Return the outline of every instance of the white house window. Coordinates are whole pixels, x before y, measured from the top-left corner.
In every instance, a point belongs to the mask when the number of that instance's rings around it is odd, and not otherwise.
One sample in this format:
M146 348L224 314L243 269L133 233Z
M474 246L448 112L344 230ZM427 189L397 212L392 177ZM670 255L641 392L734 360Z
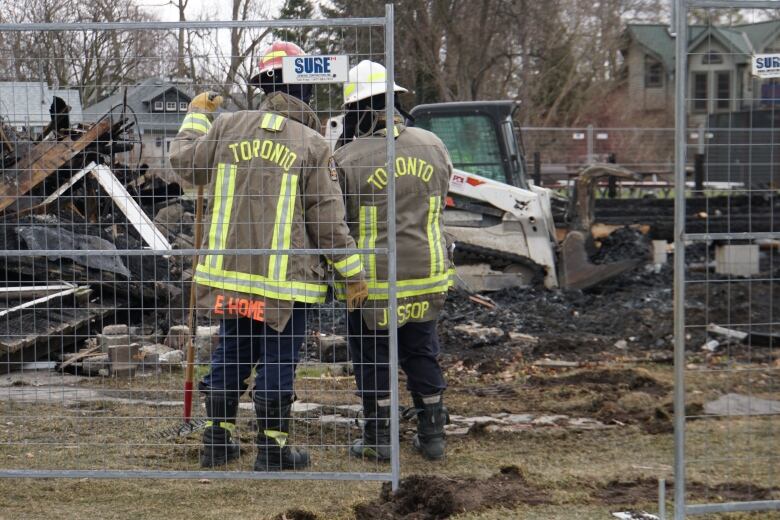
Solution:
M692 85L693 92L692 94L693 110L697 112L706 112L708 105L708 73L694 73Z
M177 103L174 101L169 101L167 102L166 103L166 111L176 111L177 109Z
M155 140L155 144L157 148L161 148L162 146L163 139L160 137L156 137Z
M645 56L645 88L658 88L663 87L663 67L661 62L649 56Z
M154 111L163 111L163 102L161 101L155 101L154 104Z
M185 102L180 102L179 105L179 110L182 111L187 111L187 105L189 105Z
M716 51L709 51L703 55L702 60L703 65L716 65L723 64L723 58L722 54Z

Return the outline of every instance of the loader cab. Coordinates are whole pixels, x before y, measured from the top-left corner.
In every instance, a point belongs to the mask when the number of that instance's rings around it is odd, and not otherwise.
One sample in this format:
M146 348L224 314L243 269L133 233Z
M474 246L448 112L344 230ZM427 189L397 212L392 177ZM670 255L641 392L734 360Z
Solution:
M526 168L519 130L514 123L513 116L520 103L516 101L478 101L474 102L454 102L419 105L411 110L411 114L414 118L413 126L429 130L438 136L446 145L455 168L461 170L524 189L529 189Z

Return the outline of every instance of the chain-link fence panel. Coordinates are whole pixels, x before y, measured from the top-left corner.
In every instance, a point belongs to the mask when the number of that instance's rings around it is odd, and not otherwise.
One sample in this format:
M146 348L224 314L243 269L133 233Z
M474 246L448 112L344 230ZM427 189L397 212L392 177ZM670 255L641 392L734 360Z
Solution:
M3 24L0 51L0 114L2 265L0 269L0 425L0 477L117 477L346 479L399 481L396 322L393 88L393 10L389 5L384 18L266 21ZM381 152L358 159L357 167L384 173L383 191L372 194L365 213L345 211L342 176L332 159L334 145L322 136L325 125L343 112L343 96L351 88L384 93L385 107L376 110L388 122L389 136L379 136ZM387 328L349 333L345 298L359 299L362 291L386 315ZM367 59L385 66L369 77L348 78L348 69ZM384 432L362 451L352 449L364 430ZM363 406L380 398L389 402L382 412ZM355 371L373 376L356 391ZM271 43L278 40L317 42L304 47Z

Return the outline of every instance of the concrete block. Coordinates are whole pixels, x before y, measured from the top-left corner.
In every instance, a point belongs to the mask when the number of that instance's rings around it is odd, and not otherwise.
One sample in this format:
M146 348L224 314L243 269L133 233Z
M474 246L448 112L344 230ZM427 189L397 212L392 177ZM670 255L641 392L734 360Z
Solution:
M109 361L111 365L111 374L118 377L132 377L143 358L141 351L141 345L137 343L127 345L118 345L108 347Z
M667 260L668 256L667 251L668 245L667 241L663 240L652 240L653 254L653 263L656 265L663 265L667 264Z
M337 335L324 334L320 333L313 336L318 347L319 359L324 362L333 363L345 362L349 360L349 353L347 341L345 337Z
M102 352L107 353L111 347L128 346L130 343L130 336L126 334L108 335L102 334L98 334L97 338Z
M210 362L212 353L217 347L219 339L219 326L198 326L196 332L194 344L196 351L196 360L201 363L206 363Z
M184 350L187 346L190 339L190 333L189 328L185 325L178 325L171 327L165 340L165 345L171 348L179 350Z
M756 244L743 244L741 245L720 245L716 246L715 254L716 266L716 273L727 275L748 277L759 273L759 246Z
M151 365L153 366L159 364L161 357L175 350L163 344L156 344L154 345L145 345L141 347L140 352L142 359L143 365Z
M113 325L108 325L103 328L102 333L104 335L112 336L119 335L129 335L129 329L128 325L124 324L115 324Z

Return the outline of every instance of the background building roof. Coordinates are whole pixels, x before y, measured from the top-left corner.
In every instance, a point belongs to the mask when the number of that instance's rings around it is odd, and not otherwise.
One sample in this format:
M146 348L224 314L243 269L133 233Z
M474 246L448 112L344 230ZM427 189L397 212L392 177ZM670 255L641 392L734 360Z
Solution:
M152 101L170 90L174 91L175 101L189 103L191 96L179 88L176 84L168 82L160 78L150 78L140 83L126 88L126 98L129 111L134 112L137 118L140 128L146 131L160 131L177 132L187 111L167 112L153 112ZM113 108L122 105L125 97L125 88L120 88L116 93L84 109L84 117L86 121L96 121Z
M22 126L31 127L46 126L50 121L50 115L49 110L54 96L60 97L71 107L70 118L72 124L84 122L79 91L75 89L51 89L46 85L40 82L0 82L0 116L4 118L13 126Z

